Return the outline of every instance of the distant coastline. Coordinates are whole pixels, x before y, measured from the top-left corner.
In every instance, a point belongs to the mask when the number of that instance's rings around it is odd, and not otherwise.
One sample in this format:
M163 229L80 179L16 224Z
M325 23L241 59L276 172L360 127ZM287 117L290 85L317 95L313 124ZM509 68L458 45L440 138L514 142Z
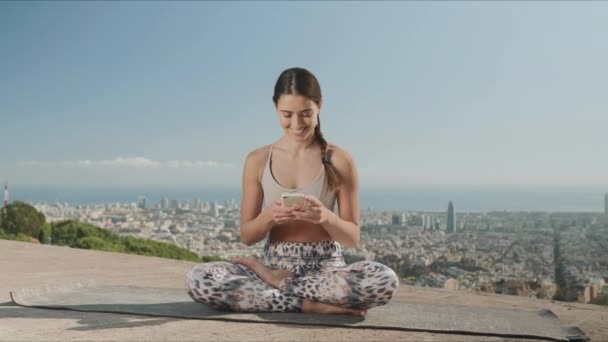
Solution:
M453 201L457 212L517 211L572 212L603 212L604 196L608 191L608 185L553 186L549 185L414 185L400 186L360 186L360 206L362 211L368 208L379 210L445 211L449 201ZM112 185L108 186L92 185L54 185L10 184L10 201L19 200L34 203L67 203L74 205L113 203L131 203L137 201L138 196L145 196L150 206L158 203L163 197L180 200L188 200L199 198L203 201L213 201L222 202L233 198L240 202L241 190L239 186L163 185L145 186L141 185L129 186Z

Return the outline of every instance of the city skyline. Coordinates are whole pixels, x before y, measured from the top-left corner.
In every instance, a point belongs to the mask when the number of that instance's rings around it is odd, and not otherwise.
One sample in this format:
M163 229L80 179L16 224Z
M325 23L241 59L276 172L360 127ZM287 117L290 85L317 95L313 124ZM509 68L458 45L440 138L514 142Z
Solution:
M282 133L271 99L274 83L282 70L296 65L311 70L320 80L324 101L321 114L324 137L351 152L357 164L361 186L468 184L505 184L608 185L608 160L602 159L604 129L608 124L603 88L608 75L608 46L599 43L608 29L608 3L592 2L521 3L517 2L328 2L244 2L167 2L12 2L0 2L0 39L5 43L0 82L1 145L6 147L0 157L0 179L16 184L75 184L119 185L162 184L240 185L244 159L251 150L279 139Z
M361 186L359 193L360 209L406 210L435 212L443 210L450 200L458 204L459 212L520 211L557 212L604 212L606 203L604 187L585 186L433 186L416 185L412 186L375 187ZM153 185L127 186L116 185L112 186L104 185L18 185L12 184L5 189L5 199L30 203L68 203L74 205L91 205L109 203L138 203L141 196L145 197L147 203L158 202L167 197L183 201L198 198L207 201L222 201L241 198L241 185L228 186L174 185L165 186Z
M361 213L361 240L355 248L345 249L345 260L350 263L360 260L373 260L391 267L406 285L440 287L453 290L463 288L495 293L588 303L606 293L604 287L606 276L605 249L607 220L601 212L589 213L492 212L488 213L460 213L457 231L449 229L449 220L445 220L445 211L436 213L371 211L366 210ZM34 206L52 223L69 220L90 224L123 236L130 236L171 243L201 255L212 255L228 259L243 252L239 229L239 207L233 199L222 206L214 202L203 204L199 201L189 203L163 198L163 204L142 210L138 205L82 207L43 204ZM248 246L250 253L259 257L264 242ZM455 215L451 201L448 211Z

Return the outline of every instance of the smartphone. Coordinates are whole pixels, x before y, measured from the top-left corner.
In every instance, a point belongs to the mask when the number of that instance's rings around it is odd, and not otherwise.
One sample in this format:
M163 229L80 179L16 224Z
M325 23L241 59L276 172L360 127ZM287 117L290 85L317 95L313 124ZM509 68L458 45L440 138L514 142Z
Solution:
M303 193L283 193L281 196L283 204L283 206L288 207L299 205L304 206L305 204L305 198Z

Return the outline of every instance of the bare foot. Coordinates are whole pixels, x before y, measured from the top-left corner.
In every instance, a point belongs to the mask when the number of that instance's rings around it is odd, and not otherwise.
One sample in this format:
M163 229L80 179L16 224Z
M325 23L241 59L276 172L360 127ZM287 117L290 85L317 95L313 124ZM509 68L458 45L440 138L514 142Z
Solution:
M292 276L292 273L287 270L283 269L274 270L266 268L263 264L258 261L253 255L248 257L240 258L234 258L230 261L237 264L241 264L248 267L254 271L262 280L271 286L278 289L282 280L287 277Z
M335 314L342 314L358 316L362 317L366 317L367 313L367 309L355 309L345 308L325 303L317 302L306 299L303 299L302 312L307 313Z

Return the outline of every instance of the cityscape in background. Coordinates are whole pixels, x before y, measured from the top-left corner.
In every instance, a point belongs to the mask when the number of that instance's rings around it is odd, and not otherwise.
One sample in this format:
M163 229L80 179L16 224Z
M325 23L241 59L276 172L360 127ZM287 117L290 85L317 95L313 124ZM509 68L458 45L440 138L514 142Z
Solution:
M347 263L363 260L375 260L395 269L403 283L411 285L507 294L549 299L554 297L558 288L565 289L561 296L566 300L587 303L608 291L608 286L604 286L608 278L608 232L608 192L603 197L598 198L598 205L603 211L574 212L548 211L521 211L499 210L479 212L467 212L458 209L458 202L446 198L443 210L375 209L371 206L361 209L361 238L358 247L344 250ZM218 256L227 260L235 256L254 255L261 257L264 240L249 247L240 242L240 198L233 197L222 200L203 200L199 197L183 198L162 197L159 202L152 202L145 196L139 196L128 202L85 204L72 204L65 202L28 202L46 216L47 222L73 220L94 225L121 235L127 235L175 244L203 256ZM9 204L9 186L4 182L4 205Z

